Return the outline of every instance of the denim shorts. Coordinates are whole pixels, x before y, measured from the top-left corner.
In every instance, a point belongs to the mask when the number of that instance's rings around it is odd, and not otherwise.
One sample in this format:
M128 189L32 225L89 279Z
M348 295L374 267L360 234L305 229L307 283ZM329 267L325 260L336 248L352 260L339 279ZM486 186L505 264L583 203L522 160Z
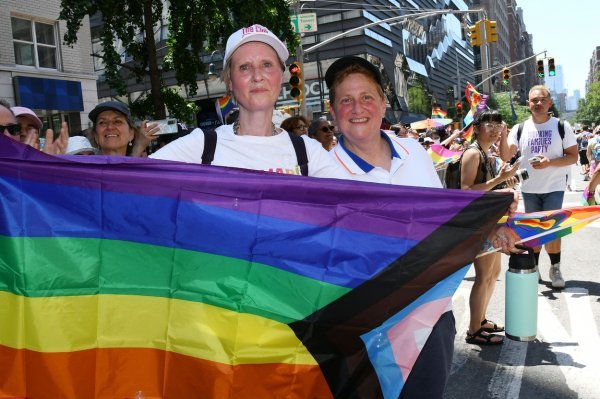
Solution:
M525 212L528 213L532 212L554 210L561 209L563 201L564 195L564 191L557 191L553 192L541 194L533 193L521 193L524 202Z

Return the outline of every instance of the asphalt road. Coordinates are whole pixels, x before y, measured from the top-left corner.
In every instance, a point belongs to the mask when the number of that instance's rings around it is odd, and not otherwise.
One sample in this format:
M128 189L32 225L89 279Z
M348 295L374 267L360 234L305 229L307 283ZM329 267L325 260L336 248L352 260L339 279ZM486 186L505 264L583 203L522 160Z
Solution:
M561 268L566 284L565 290L556 290L551 287L548 275L550 264L548 256L542 251L540 266L542 281L538 286L538 331L535 342L519 342L508 339L500 346L477 346L464 343L468 322L468 300L474 275L472 267L454 297L454 309L457 331L452 375L448 384L445 399L465 398L530 399L600 398L600 221L596 221L575 233L563 238ZM503 268L488 310L488 317L504 325L505 274L509 256L502 255ZM580 206L579 198L584 187L579 165L572 168L572 192L566 192L564 207Z

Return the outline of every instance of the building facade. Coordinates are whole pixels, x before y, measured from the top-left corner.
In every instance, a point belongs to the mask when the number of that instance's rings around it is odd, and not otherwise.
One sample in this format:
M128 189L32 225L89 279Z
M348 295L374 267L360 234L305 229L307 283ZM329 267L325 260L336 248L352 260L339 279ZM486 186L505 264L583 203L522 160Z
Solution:
M441 14L419 19L405 18L397 23L386 19L404 16L418 12L447 9L468 12L468 5L462 0L369 0L361 2L332 3L327 1L310 2L303 6L302 13L316 13L318 28L316 32L304 34L301 39L303 56L304 100L307 116L314 118L327 114L328 94L323 78L328 66L341 56L356 55L364 57L380 67L385 83L385 92L388 104L387 120L391 123L399 122L410 113L409 87L420 84L433 102L446 109L462 96L466 83L473 81L474 60L473 50L464 36L463 15ZM195 96L187 99L200 105L203 115L197 118L199 124L209 117L213 102L225 93L225 87L221 81L207 74L198 78L199 90ZM290 97L290 86L283 83L277 107L291 109L298 108L298 101ZM100 77L98 89L101 99L108 99L114 94L103 81L101 62L94 66ZM205 56L205 64L214 63L216 71L220 72L223 50L218 50ZM130 84L130 99L135 99L150 88L141 84ZM102 21L92 18L92 32L99 30ZM163 43L167 33L160 29L160 37L155 38L158 43ZM175 85L174 79L162 76L167 85ZM338 39L319 47L314 47L334 37ZM298 61L300 57L290 57L288 64ZM284 79L287 83L289 76L287 72ZM92 40L97 44L92 33ZM453 89L450 96L449 88Z
M6 100L12 105L24 106L33 110L44 123L44 129L48 128L59 129L61 121L68 121L70 132L78 132L89 127L87 115L98 102L96 76L93 72L91 42L89 21L85 19L78 36L80 40L72 47L62 45L62 38L66 30L66 23L57 20L60 12L60 0L46 0L41 2L32 0L3 0L0 10L0 76L0 97Z

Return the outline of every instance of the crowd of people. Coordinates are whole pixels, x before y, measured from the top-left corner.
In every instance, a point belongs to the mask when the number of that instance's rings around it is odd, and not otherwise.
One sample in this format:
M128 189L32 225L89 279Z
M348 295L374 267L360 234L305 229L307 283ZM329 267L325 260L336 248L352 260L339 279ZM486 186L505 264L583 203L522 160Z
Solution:
M525 167L531 177L520 185L527 212L562 208L568 166L585 155L589 165L581 171L590 177L589 190L593 194L600 180L600 128L588 133L586 126L577 138L567 122L563 134L557 119L547 115L552 102L548 90L542 86L533 87L528 95L532 117L509 132L498 111L485 110L474 116L474 142L468 143L458 130L451 131L443 127L421 133L403 125L392 125L393 135L380 130L386 107L382 78L379 69L363 58L346 55L336 61L326 70L325 82L329 90L332 120L321 118L311 121L303 116L292 116L276 126L271 119L283 80L288 51L284 43L265 27L254 25L235 32L228 39L224 55L223 81L229 95L235 98L239 111L231 123L220 126L213 132L204 132L200 129L181 129L176 139L156 145L159 126L146 120L136 127L128 106L118 101L101 102L88 114L93 126L87 136L70 136L65 122L57 135L50 128L41 137L42 123L32 110L0 102L0 129L4 134L49 154L125 156L143 156L147 154L152 158L329 178L348 179L387 184L442 188L442 183L426 150L433 144L440 144L453 151L462 151L460 187L466 190L511 190L516 184L515 173L520 166ZM450 309L440 317L424 347L403 390L403 397L422 397L441 398L450 372L454 341L454 318ZM476 278L470 298L470 321L465 342L480 345L498 345L503 343L502 326L488 319L486 312L500 269L500 253L475 259ZM545 246L552 263L550 275L553 288L566 286L560 270L561 249L559 239ZM488 243L508 254L516 251L514 239L497 231ZM533 146L541 131L547 139L547 148ZM493 156L501 158L505 163L498 171ZM517 203L516 199L510 211L515 212ZM512 166L509 160L521 157ZM536 263L541 249L536 248Z

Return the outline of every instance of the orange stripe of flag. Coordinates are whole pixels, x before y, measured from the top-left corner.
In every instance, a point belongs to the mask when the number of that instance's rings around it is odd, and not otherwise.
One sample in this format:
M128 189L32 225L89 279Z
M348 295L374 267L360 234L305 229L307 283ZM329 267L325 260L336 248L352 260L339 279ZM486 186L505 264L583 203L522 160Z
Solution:
M155 349L138 348L94 349L74 352L44 353L21 349L15 349L0 345L0 397L59 398L70 399L93 398L134 398L137 392L141 391L146 399L157 398L188 398L219 399L224 398L249 399L273 397L306 398L332 398L329 388L318 366L279 363L254 365L228 365ZM268 386L262 383L268 381Z

